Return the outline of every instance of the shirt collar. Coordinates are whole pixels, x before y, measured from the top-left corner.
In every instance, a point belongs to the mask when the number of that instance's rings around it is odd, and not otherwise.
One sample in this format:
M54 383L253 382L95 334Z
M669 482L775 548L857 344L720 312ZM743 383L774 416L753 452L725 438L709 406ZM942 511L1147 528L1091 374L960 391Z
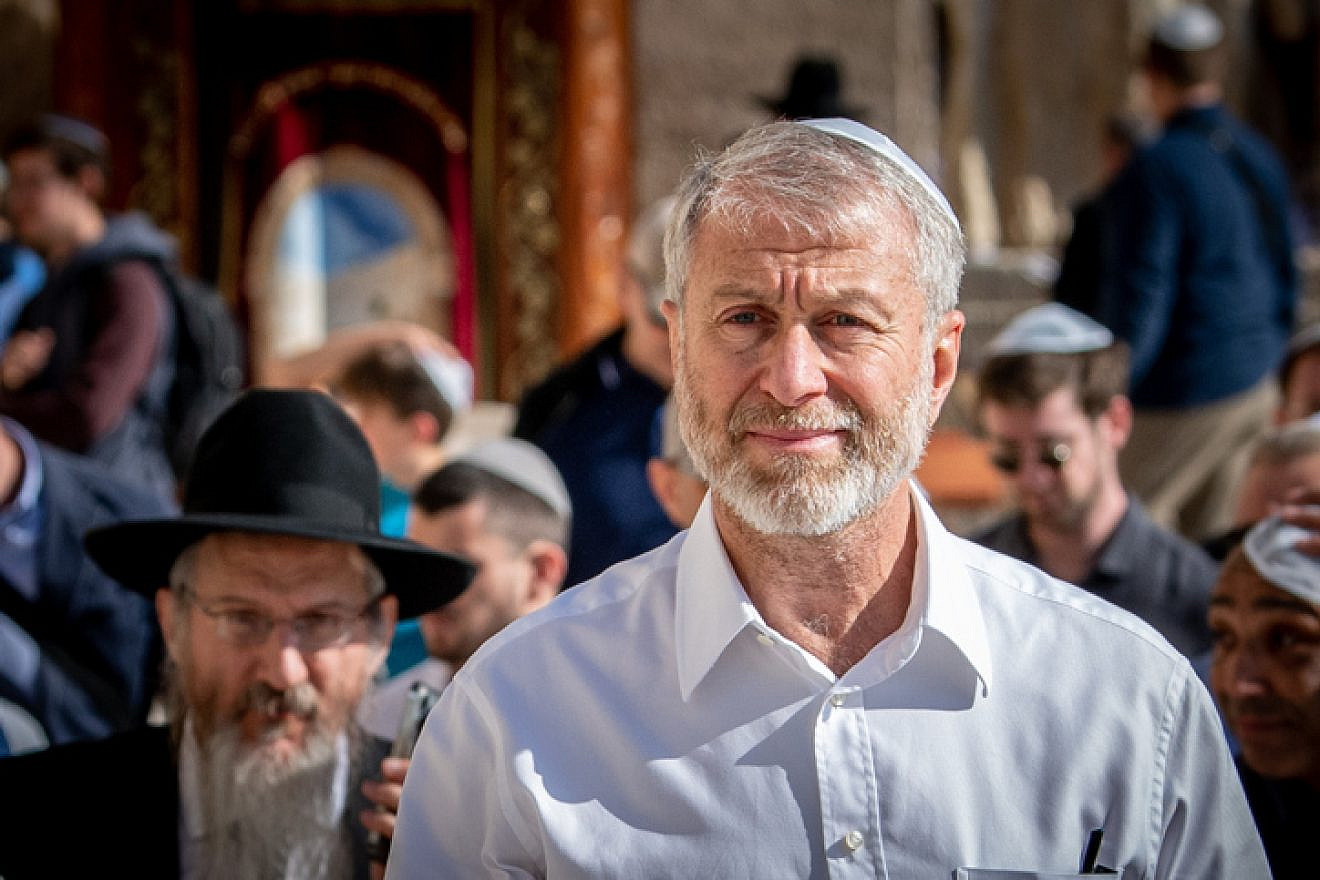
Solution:
M1110 579L1121 579L1139 562L1138 543L1143 531L1142 526L1145 516L1138 503L1129 495L1126 508L1114 530L1102 546L1097 556L1087 581L1093 580L1097 574Z
M19 521L23 516L36 508L43 482L43 476L39 447L31 434L16 422L9 418L1 416L5 431L16 441L24 460L24 464L19 491L13 503L5 508L0 509L0 525L7 525Z
M750 624L765 631L765 622L747 595L733 569L715 524L711 496L708 492L679 552L675 606L677 669L682 698L687 701L736 636ZM918 555L911 601L919 607L910 610L897 636L907 629L931 628L940 632L951 641L980 678L987 693L991 683L990 651L980 607L954 538L944 528L920 492L912 491L918 527Z

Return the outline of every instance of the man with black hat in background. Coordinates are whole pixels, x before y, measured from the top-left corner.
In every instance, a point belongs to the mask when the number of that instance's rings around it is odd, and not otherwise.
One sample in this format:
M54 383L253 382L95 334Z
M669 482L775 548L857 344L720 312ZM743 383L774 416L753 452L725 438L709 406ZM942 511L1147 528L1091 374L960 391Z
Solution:
M168 655L169 725L0 762L0 830L0 874L8 880L34 876L88 876L108 871L140 877L274 877L367 876L359 782L375 771L385 750L362 736L352 721L355 708L382 660L396 619L428 611L455 597L472 578L467 562L379 533L378 473L361 432L327 395L308 391L253 391L238 401L202 436L187 485L181 518L130 521L91 531L86 549L104 570L132 589L154 596Z
M1153 111L1164 127L1159 140L1136 156L1116 182L1110 203L1106 275L1097 317L1132 349L1129 394L1135 409L1134 432L1119 461L1126 485L1145 502L1154 520L1196 539L1227 528L1232 497L1252 444L1269 424L1277 395L1272 374L1282 357L1293 324L1297 289L1285 170L1272 149L1223 108L1221 79L1227 58L1223 24L1207 7L1189 3L1161 19L1150 38L1143 68Z

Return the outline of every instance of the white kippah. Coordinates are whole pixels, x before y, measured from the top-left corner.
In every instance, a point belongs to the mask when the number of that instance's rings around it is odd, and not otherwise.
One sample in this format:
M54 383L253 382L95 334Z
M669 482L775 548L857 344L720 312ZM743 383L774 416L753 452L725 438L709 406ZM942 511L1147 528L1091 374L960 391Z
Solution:
M556 467L543 451L529 442L515 438L501 437L478 444L455 458L452 462L468 464L508 481L545 502L552 510L561 515L571 515L571 504L567 490Z
M472 366L460 356L450 356L433 350L427 349L416 354L417 361L432 383L455 412L465 411L472 406L474 392L474 376Z
M925 190L942 210L955 227L961 228L954 212L946 197L920 166L887 136L856 121L844 118L802 120L798 123L825 133L837 135L867 147L897 164L910 178Z
M1299 540L1315 537L1312 532L1284 522L1277 517L1268 517L1252 528L1243 540L1244 553L1257 572L1269 583L1309 603L1320 604L1320 560L1299 551L1294 546Z
M1182 5L1159 20L1152 34L1152 40L1176 51L1198 51L1211 48L1219 44L1223 37L1223 26L1219 18L1206 7L1194 4Z
M1076 354L1107 348L1114 343L1114 337L1110 330L1089 317L1063 304L1052 302L1031 308L1015 317L987 346L987 356L994 356L1043 353Z

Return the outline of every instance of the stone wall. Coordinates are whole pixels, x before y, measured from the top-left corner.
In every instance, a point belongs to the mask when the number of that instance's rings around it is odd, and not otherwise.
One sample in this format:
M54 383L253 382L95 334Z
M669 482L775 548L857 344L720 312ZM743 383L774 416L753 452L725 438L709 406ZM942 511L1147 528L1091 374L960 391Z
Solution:
M930 170L938 166L938 123L935 70L935 27L931 4L925 0L778 0L714 3L705 0L635 0L632 5L634 100L634 195L639 207L671 191L698 148L716 150L749 126L774 118L757 100L758 96L781 97L792 62L799 53L830 54L842 62L845 102L865 108L864 121L885 131Z

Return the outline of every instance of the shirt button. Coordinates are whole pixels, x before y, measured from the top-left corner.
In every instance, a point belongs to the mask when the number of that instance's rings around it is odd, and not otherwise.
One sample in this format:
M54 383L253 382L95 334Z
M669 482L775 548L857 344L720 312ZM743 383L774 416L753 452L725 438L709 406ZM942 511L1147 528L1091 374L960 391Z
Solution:
M761 644L765 646L771 646L773 642L770 636L763 632L758 632L756 637L758 641Z
M843 839L844 846L850 851L855 851L861 848L864 842L864 838L862 832L854 829L846 833Z
M829 701L832 706L836 708L842 707L846 701L846 697L842 694L836 693L831 696Z

